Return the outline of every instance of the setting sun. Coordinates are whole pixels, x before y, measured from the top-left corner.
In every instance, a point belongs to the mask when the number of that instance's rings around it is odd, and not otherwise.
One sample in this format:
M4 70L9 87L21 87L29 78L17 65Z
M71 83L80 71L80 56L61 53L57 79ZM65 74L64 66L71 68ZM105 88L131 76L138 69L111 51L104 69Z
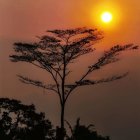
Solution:
M123 22L122 12L121 7L120 8L117 4L113 3L109 3L105 2L104 3L100 3L92 7L91 8L91 13L90 11L91 15L90 13L91 24L94 26L96 25L97 28L105 31L110 30L118 30L120 28L121 22Z
M108 23L112 21L112 14L109 12L103 12L101 15L101 19L104 23Z

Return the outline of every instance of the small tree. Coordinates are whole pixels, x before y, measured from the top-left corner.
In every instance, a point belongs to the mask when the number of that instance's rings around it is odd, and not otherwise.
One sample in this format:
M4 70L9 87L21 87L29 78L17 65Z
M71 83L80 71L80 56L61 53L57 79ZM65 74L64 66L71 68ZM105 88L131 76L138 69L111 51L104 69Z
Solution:
M21 101L5 98L0 98L0 139L5 140L19 140L17 139L24 140L36 140L34 139L41 140L51 140L54 136L54 131L52 128L51 122L50 121L45 119L45 117L44 113L37 113L35 109L34 105L25 105L20 102Z
M104 78L100 80L92 80L86 79L88 75L97 70L98 70L108 64L115 62L119 60L117 57L119 53L126 50L137 49L138 47L131 44L126 45L122 46L118 45L113 47L107 51L104 52L102 56L98 59L96 63L92 64L88 67L86 72L82 75L80 79L79 79L73 83L68 83L66 80L71 72L69 66L70 63L72 63L81 56L91 53L95 51L94 45L98 40L102 39L102 34L95 29L81 28L75 28L77 29L59 30L48 30L46 35L39 37L39 41L34 43L24 43L18 42L14 44L14 49L16 54L10 56L12 62L26 62L31 64L41 69L43 69L50 74L55 84L49 84L47 85L37 80L33 80L27 77L19 75L18 76L23 83L30 84L52 91L58 95L60 101L61 109L61 130L64 130L64 120L65 106L67 101L69 97L75 89L82 86L100 84L98 83L108 82L122 78L127 75L127 73L120 75L115 75L108 78ZM62 132L62 136L61 140L63 140L64 135Z

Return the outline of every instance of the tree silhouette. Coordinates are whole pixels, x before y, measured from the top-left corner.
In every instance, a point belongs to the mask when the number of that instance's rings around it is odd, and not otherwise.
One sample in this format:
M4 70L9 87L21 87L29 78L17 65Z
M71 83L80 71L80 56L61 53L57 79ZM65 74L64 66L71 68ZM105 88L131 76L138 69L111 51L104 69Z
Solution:
M36 140L34 139L41 140L52 140L54 133L54 129L53 131L51 123L49 120L45 120L45 116L44 113L37 113L36 114L34 105L23 105L20 101L6 98L0 98L0 139L5 140Z
M80 119L77 119L76 125L75 125L73 129L70 124L68 124L70 123L66 121L66 122L68 125L71 131L72 136L67 138L67 140L110 140L110 139L107 135L106 137L102 137L102 136L97 134L97 130L96 132L93 124L92 126L91 124L87 126L83 125L80 124Z
M137 49L138 47L131 44L125 45L123 46L117 45L104 52L100 58L93 65L93 63L88 67L86 72L82 75L80 79L78 79L73 83L69 83L67 80L71 73L69 65L74 62L81 56L91 53L95 51L94 44L98 42L99 40L103 38L101 33L97 29L79 28L74 29L60 30L48 30L46 35L38 37L39 41L34 43L26 43L16 42L14 45L15 55L11 55L10 58L12 62L26 62L31 64L41 69L43 69L50 74L54 82L54 83L50 84L46 84L40 81L31 79L20 75L18 75L19 78L23 83L30 84L52 91L58 95L60 101L61 109L61 121L60 119L61 124L62 136L60 139L63 140L64 134L64 122L65 106L68 99L75 89L79 87L89 85L93 85L105 82L110 82L124 77L128 74L126 73L119 75L114 75L107 78L103 78L99 80L95 79L93 80L87 79L87 76L93 72L102 68L108 64L115 62L119 60L117 56L123 51L128 50Z

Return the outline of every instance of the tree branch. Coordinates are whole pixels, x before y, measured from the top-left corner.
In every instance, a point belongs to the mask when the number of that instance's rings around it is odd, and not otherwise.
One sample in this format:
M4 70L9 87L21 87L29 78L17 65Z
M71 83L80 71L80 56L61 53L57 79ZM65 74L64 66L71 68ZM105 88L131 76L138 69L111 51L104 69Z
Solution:
M65 85L66 88L70 89L65 99L65 102L67 100L70 95L72 91L78 87L83 86L92 85L108 82L110 82L121 79L127 76L128 75L128 71L127 73L125 73L121 75L115 75L111 77L105 78L103 78L99 80L82 80L78 82L77 82L74 84Z
M22 75L16 75L18 76L20 81L26 84L29 84L39 87L49 90L51 90L57 93L57 89L56 91L55 88L57 86L53 85L46 85L41 82L37 80L33 80L29 78L21 76Z
M83 81L87 76L88 75L95 70L97 70L106 65L114 62L118 61L119 59L115 57L117 56L121 53L120 52L127 50L131 50L138 49L138 46L134 46L133 44L127 44L129 45L125 45L123 46L117 45L108 50L109 51L104 52L103 56L100 57L96 63L90 66L89 67L88 71L81 77L82 78L75 83L77 84L67 85L67 87L71 87L68 93L67 94L66 99L64 100L68 100L67 99L73 90L79 86L81 86L76 83L81 83L82 86L82 84L84 85L88 84L92 85L95 84L95 81L89 81L89 83L86 81L83 82ZM108 82L107 79L103 80L104 79L98 81L99 84L101 81ZM116 79L119 79L119 77L121 78L121 76L118 76ZM112 76L112 81L113 79L114 78L115 78L114 76L113 78ZM123 75L122 78L124 77ZM111 82L111 79L110 80ZM97 84L97 81L96 82Z

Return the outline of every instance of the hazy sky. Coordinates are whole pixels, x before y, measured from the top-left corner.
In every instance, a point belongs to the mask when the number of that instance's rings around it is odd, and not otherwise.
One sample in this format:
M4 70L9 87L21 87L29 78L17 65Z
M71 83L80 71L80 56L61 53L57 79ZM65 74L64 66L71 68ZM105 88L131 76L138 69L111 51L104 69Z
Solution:
M59 112L58 101L56 96L43 91L42 89L25 85L19 82L15 74L24 74L25 76L29 76L34 79L40 79L48 82L50 79L43 70L41 71L28 64L20 63L10 63L8 56L13 53L12 44L16 41L30 41L35 40L37 35L43 35L47 29L66 28L82 27L84 26L93 28L94 27L99 27L104 33L105 38L97 45L100 51L105 50L113 45L131 43L140 45L140 2L137 0L98 0L98 2L94 0L0 0L0 97L9 97L19 99L26 103L34 103L40 111L46 111L46 116L50 118L54 123L58 124L59 120ZM97 75L101 76L128 71L130 74L124 79L110 83L96 86L85 87L75 91L75 95L71 96L67 105L66 115L66 119L72 123L76 120L77 117L81 117L82 123L94 123L98 131L102 134L111 136L111 140L136 140L140 139L139 130L140 132L140 76L139 72L140 70L140 51L135 52L127 52L120 56L121 60L115 64L108 66L97 74ZM114 19L113 25L107 26L101 24L100 28L97 24L97 14L96 16L97 9L102 9L103 6L106 6L110 9L114 9L118 15L114 14L120 19L118 21ZM78 68L74 65L78 74L79 71L84 72L86 64L92 62L93 56L88 57L84 57L81 62L78 63Z

